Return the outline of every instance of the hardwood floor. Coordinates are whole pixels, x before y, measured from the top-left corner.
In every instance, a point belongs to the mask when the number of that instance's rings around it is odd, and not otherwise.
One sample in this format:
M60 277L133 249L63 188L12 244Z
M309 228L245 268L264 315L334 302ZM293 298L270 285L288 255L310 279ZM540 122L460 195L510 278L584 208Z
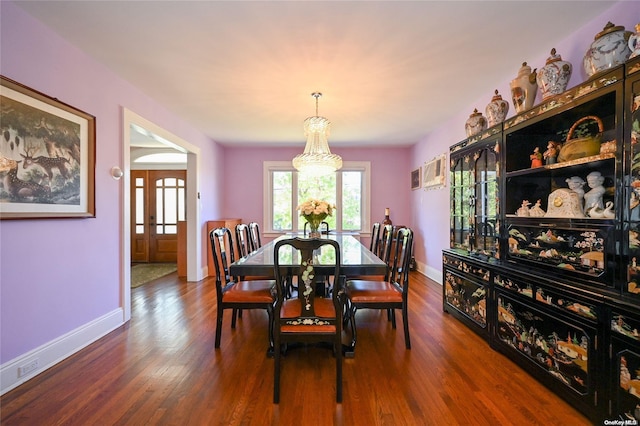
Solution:
M355 359L344 359L343 404L335 404L335 362L329 350L316 347L301 348L289 351L283 360L280 405L272 404L273 378L273 359L265 357L267 314L260 311L245 311L235 330L230 329L230 314L225 317L221 348L214 351L215 325L215 284L210 278L197 283L186 283L174 273L132 291L132 320L90 346L0 398L0 420L2 425L110 425L114 424L241 425L432 425L453 424L476 425L578 425L589 424L587 419L449 315L443 313L441 305L441 286L417 273L412 273L409 316L412 350L405 350L400 316L397 330L393 330L384 313L373 311L358 311L358 344Z

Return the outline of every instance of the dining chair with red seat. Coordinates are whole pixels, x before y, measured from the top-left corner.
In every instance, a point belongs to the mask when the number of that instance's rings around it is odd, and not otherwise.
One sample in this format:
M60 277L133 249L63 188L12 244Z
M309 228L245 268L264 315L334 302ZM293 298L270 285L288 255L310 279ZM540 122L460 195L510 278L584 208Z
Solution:
M411 349L408 319L408 310L409 270L413 241L413 233L411 229L404 227L396 230L393 247L391 268L387 279L382 280L348 279L345 287L348 303L349 318L351 323L352 333L351 349L354 350L357 338L356 313L357 309L372 309L387 310L388 316L392 323L392 328L396 329L395 309L402 310L405 343L406 349Z
M344 294L342 290L344 278L341 274L341 253L339 243L330 239L313 239L291 238L277 241L274 248L274 271L277 295L274 310L274 387L273 402L279 403L280 393L281 358L283 347L290 343L313 343L326 342L331 343L336 361L336 402L342 402L342 314L344 302ZM297 277L299 286L297 296L288 298L287 284L292 276ZM329 279L333 289L327 297L320 297L316 291L316 286L325 285L325 279ZM324 266L319 270L317 260L318 256L329 256L334 265ZM282 259L294 259L295 266L291 266L289 261Z
M216 275L217 309L217 317L215 347L219 348L220 344L224 310L232 309L232 319L231 328L235 328L238 310L249 309L266 309L269 319L268 333L270 346L273 342L271 326L273 315L273 306L275 299L275 281L270 279L246 281L230 275L228 266L235 261L233 242L231 231L226 227L213 229L210 233L210 239Z

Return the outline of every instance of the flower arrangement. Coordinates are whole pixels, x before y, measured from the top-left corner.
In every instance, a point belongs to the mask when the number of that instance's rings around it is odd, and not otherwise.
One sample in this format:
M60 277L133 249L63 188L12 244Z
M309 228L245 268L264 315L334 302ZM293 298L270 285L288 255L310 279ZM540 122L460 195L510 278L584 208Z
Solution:
M309 199L298 205L297 210L299 210L301 215L309 224L312 232L316 232L319 228L321 222L325 220L328 216L332 216L333 212L336 208L336 206L331 204L327 201L314 199Z

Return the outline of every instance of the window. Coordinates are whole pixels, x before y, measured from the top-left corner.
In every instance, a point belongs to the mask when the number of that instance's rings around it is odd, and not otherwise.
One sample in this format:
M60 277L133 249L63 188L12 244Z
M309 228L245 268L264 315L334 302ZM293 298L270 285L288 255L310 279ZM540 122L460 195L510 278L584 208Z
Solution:
M323 199L336 204L337 208L333 216L326 218L331 230L350 232L368 232L370 227L370 189L370 162L344 162L342 169L334 174L317 178L299 174L293 167L291 162L264 162L264 217L265 221L264 232L287 232L302 231L304 227L304 219L300 217L296 207L303 201L309 198Z

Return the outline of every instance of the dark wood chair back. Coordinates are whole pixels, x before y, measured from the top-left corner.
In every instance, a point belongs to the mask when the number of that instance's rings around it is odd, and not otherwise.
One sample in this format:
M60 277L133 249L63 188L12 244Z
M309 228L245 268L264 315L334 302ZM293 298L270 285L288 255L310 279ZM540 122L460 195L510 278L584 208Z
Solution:
M379 222L375 222L372 227L371 237L369 250L375 254L379 253L378 252L378 247L380 240L380 229L381 225Z
M256 250L261 247L262 248L260 231L258 223L254 222L250 222L252 223L249 223L250 234L254 250Z
M236 225L235 229L238 257L245 257L256 249L251 238L249 225L242 223Z
M397 229L395 241L395 250L392 270L391 272L390 281L400 289L402 290L404 303L406 304L409 284L409 273L413 247L413 231L409 228L404 227Z
M388 243L392 240L394 233L394 229L393 225L388 224L381 227L381 236L379 245L376 254L387 264L389 259L387 254L390 249L390 243Z
M342 317L344 306L344 297L343 288L344 278L341 274L341 256L339 244L335 240L325 239L310 239L293 238L277 241L274 248L274 274L276 278L276 300L274 308L274 403L279 403L280 387L280 370L282 346L290 342L332 342L336 360L336 398L339 403L342 399ZM296 277L298 284L297 296L289 297L287 284ZM319 264L318 258L327 259L333 265ZM325 287L328 280L329 290Z
M224 292L225 287L234 283L234 279L229 275L229 265L235 261L235 255L232 235L230 230L225 227L213 229L210 233L210 237L213 261L215 269L216 283L218 285L220 292ZM218 294L219 298L222 293Z
M394 247L394 235L395 237L394 229L392 225L385 225L383 229L382 237L380 240L378 255L383 262L387 263L387 272L383 278L385 281L390 279L390 274L393 268L393 264L392 250Z

